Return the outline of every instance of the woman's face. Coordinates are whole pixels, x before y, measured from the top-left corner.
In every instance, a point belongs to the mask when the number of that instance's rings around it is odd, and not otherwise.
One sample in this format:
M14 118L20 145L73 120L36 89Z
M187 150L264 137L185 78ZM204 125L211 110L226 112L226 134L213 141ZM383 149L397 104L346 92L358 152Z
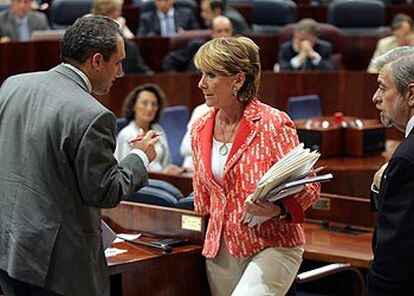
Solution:
M223 106L231 104L234 104L235 97L233 95L233 88L235 84L234 80L234 76L225 76L219 75L215 73L207 71L202 71L202 76L197 86L202 90L206 103L210 107L215 107L219 109Z
M143 123L148 124L153 121L155 117L158 110L158 103L156 95L152 92L145 90L138 93L137 99L134 106L135 118L138 121Z

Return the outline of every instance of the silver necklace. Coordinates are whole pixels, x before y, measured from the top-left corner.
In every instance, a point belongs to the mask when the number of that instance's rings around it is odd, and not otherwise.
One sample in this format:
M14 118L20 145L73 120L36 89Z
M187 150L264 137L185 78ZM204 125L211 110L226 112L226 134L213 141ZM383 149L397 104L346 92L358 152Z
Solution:
M225 137L224 129L222 121L220 121L220 126L224 142L221 145L218 150L219 154L223 156L227 155L229 152L229 150L226 144L227 144L227 139ZM238 123L237 123L232 127L231 132L231 134L233 134L235 130L236 126L237 128Z

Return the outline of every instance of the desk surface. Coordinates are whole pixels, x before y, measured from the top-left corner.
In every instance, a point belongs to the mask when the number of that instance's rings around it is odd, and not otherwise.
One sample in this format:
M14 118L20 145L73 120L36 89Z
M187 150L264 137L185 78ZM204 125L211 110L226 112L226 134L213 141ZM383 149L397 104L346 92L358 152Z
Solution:
M371 247L372 233L368 232L359 234L342 233L324 229L321 224L305 223L305 231L306 239L304 259L333 263L339 262L344 263L350 263L354 266L362 268L368 268L373 258Z

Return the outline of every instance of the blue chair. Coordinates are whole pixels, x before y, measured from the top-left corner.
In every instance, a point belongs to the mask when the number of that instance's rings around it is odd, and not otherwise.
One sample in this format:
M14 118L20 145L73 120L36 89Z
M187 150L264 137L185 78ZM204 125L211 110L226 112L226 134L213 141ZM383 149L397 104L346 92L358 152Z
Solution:
M190 210L194 210L194 194L193 192L188 196L184 198L180 199L179 199L176 205L177 208Z
M259 35L274 35L282 28L287 24L296 22L297 16L297 6L293 1L289 0L257 0L253 2L252 23L253 23L252 27L254 34Z
M123 128L127 126L128 122L126 118L117 118L116 121L116 134L118 134Z
M173 185L165 181L152 179L149 179L149 184L127 198L126 200L139 203L149 204L168 207L176 207L177 203L183 196L180 190Z
M185 134L187 128L187 124L189 119L189 111L187 107L182 105L177 106L165 107L163 115L160 121L161 126L164 128L167 137L171 155L172 161L175 164L179 166L183 163L183 158L180 154L180 148L181 142Z
M74 23L76 19L80 17L90 13L92 5L93 0L55 0L51 3L50 10L50 15L51 25L53 29L65 29Z
M321 116L322 114L320 103L320 99L318 95L306 95L302 96L289 97L288 101L288 105L287 112L293 121L294 120Z
M8 10L10 6L10 4L0 4L0 11L4 10Z

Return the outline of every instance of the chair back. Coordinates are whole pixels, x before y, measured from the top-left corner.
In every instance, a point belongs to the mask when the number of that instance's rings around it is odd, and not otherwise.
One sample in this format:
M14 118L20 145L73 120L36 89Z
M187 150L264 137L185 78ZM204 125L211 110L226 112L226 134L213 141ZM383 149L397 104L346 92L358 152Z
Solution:
M8 10L10 6L10 4L0 4L0 11L4 10Z
M152 179L149 179L148 185L142 188L138 191L126 199L129 201L162 206L171 207L175 207L179 199L183 197L183 195L179 189L173 185L165 181Z
M180 166L183 162L183 158L180 154L180 148L181 142L185 134L187 128L187 124L189 119L189 111L187 107L183 105L173 106L166 107L160 121L160 125L164 128L167 137L171 155L172 161L175 164Z
M70 26L80 17L90 13L92 5L93 0L55 0L51 2L50 11L50 15L51 25L53 29L64 29Z
M193 192L188 196L179 200L178 201L176 205L177 208L190 210L194 210L194 192Z
M335 0L328 6L327 22L340 28L345 35L377 35L381 33L386 22L385 13L385 6L382 0Z
M116 134L118 134L122 129L128 125L128 122L126 118L117 118L116 121Z
M294 120L321 116L322 114L320 103L320 99L318 95L306 95L302 96L289 97L288 101L288 105L287 112L293 121Z
M297 16L297 7L294 1L288 0L256 0L253 4L253 8L252 27L254 34L259 35L273 35L277 33L281 28L287 24L296 22Z

